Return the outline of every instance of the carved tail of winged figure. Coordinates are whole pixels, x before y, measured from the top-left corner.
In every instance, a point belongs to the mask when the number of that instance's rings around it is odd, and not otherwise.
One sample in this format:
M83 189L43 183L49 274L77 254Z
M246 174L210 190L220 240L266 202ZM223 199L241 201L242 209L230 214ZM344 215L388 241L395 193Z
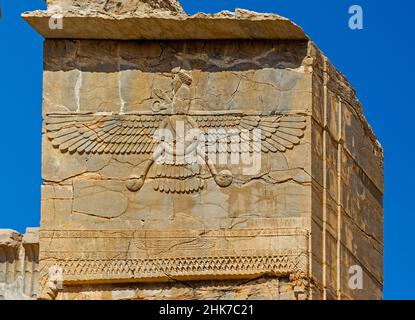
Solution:
M159 141L164 142L168 139L170 143L161 143L155 151L152 158L148 160L141 176L131 176L127 183L127 188L134 193L141 189L152 166L156 166L155 170L157 179L155 189L157 191L171 193L190 193L197 192L203 188L203 181L200 176L202 169L200 163L203 162L207 165L216 183L221 187L229 187L233 180L231 171L224 170L218 174L214 165L206 155L204 150L205 144L204 139L200 139L196 134L192 140L187 141L186 134L193 130L199 130L198 125L189 113L191 101L191 91L190 87L193 81L190 75L179 67L172 69L171 74L173 78L171 95L170 96L160 90L155 89L155 93L158 98L153 104L152 110L156 113L167 112L167 115L161 123L158 131L155 136ZM196 157L192 157L195 153Z

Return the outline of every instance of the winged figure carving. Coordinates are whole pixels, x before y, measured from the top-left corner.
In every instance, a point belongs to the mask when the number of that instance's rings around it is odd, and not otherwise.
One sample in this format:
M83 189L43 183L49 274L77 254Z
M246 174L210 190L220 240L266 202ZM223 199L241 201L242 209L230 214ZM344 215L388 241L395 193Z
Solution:
M131 176L127 183L128 190L135 191L141 190L151 166L156 166L155 190L168 193L193 193L203 189L203 182L200 177L201 167L196 161L179 163L171 160L157 161L162 152L170 152L175 157L174 150L159 149L162 142L157 136L158 129L167 129L173 132L173 146L183 141L185 149L198 148L202 145L209 151L209 135L212 131L221 132L235 131L241 147L235 148L234 138L227 134L221 136L222 142L214 153L249 153L256 152L269 153L284 152L298 145L306 127L306 119L304 115L279 114L267 115L251 115L238 112L229 113L195 113L189 112L190 102L188 90L192 79L181 70L175 70L171 94L156 92L156 99L152 113L82 114L78 113L68 114L51 113L46 115L45 120L47 135L54 147L63 152L84 154L120 154L124 155L135 154L148 155L148 162L141 176ZM226 170L218 173L215 167L205 154L201 156L217 184L221 187L227 187L233 182L232 173ZM185 132L196 128L208 136L205 140L184 141L185 137L176 130L178 123L182 123ZM252 143L255 139L261 141L259 145Z

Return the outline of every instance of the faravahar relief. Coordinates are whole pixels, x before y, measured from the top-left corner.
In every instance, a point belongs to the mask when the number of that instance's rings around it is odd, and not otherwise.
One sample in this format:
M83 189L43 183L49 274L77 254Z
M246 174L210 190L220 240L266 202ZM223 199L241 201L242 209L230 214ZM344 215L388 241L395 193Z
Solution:
M207 112L191 112L191 92L192 78L189 73L179 68L174 68L170 75L173 79L169 93L156 88L153 92L154 99L151 112L131 113L93 113L86 114L78 113L68 114L48 113L45 119L47 134L53 145L62 152L85 154L119 154L126 155L139 154L149 156L141 174L129 176L126 187L133 192L139 191L144 184L150 170L154 166L155 178L154 190L167 193L194 193L200 191L204 185L201 175L204 166L219 186L225 188L232 184L234 177L229 170L217 171L218 157L226 162L230 157L252 161L254 154L284 152L298 145L306 127L306 119L304 115L294 114L273 114L269 115L251 114L235 111Z

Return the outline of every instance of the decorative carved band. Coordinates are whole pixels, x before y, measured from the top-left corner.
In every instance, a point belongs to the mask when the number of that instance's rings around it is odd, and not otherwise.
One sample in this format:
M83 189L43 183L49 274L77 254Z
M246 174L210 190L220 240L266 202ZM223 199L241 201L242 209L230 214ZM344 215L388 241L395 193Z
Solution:
M199 237L202 233L204 238L241 237L273 236L290 235L308 236L309 231L302 226L307 222L301 218L277 218L272 220L279 226L271 228L232 229L222 229L218 230L210 229L199 229L185 230L181 229L175 230L157 230L153 229L137 230L106 229L92 230L49 230L45 229L40 231L40 237L49 241L52 239L61 239L84 238L93 239L101 238L114 239L124 238L151 239L166 239L170 241L175 238L186 238Z
M188 278L201 279L207 276L251 276L263 274L288 275L300 272L306 272L307 268L307 254L298 250L296 254L284 254L261 256L189 257L165 258L143 259L103 259L99 260L89 259L70 259L72 260L45 261L46 267L55 266L62 268L63 283L78 282L96 282L100 280L124 280L167 279L184 277Z

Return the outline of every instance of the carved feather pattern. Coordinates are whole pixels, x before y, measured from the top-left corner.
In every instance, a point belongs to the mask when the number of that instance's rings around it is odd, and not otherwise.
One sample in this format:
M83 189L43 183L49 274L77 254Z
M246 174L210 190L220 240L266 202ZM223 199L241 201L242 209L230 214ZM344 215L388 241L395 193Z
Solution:
M166 164L157 164L155 167L155 183L154 190L166 193L194 193L199 191L203 189L204 185L203 180L199 177L201 170L200 164L195 163L193 164L176 165Z
M184 180L180 180L169 178L155 179L155 185L154 190L166 193L183 193L181 194L188 193L195 193L203 189L204 183L202 179L198 177L191 177Z
M135 114L125 115L115 114L111 115L73 114L48 114L45 118L46 129L48 138L52 141L53 146L59 148L62 152L96 154L152 154L159 142L153 138L155 132L160 126L162 122L169 115L143 115ZM220 145L216 152L220 153L233 152L284 152L299 144L306 127L306 118L302 115L253 116L237 114L221 115L191 115L200 129L206 133L211 133L212 129L224 129L224 133L214 136L207 136L207 147L210 140L223 140L227 142ZM235 149L235 145L231 143L233 138L225 132L230 129L238 130L239 141L249 143L249 149L242 143L240 148ZM260 150L252 143L254 135L261 140ZM261 129L260 134L255 133L254 129ZM244 134L242 130L246 130L249 134Z
M208 139L219 141L226 139L226 148L222 147L217 150L218 153L229 152L250 152L254 151L259 152L284 152L288 149L293 149L294 146L299 144L301 139L304 135L304 131L306 127L306 118L302 115L287 115L265 116L237 116L232 115L228 116L195 116L194 119L198 123L199 128L207 132L213 129L222 128L226 131L230 129L237 129L240 143L240 148L234 150L235 144L232 144L232 137L228 134L224 134L222 138L219 133L217 136L211 135ZM261 150L256 150L253 144L254 136L261 141ZM254 132L254 129L260 129L261 130L259 135ZM249 149L244 149L244 145L250 145ZM243 129L250 134L243 133Z
M108 154L151 154L158 143L153 138L155 132L164 118L159 115L64 115L51 114L46 116L45 121L48 138L51 140L54 147L58 147L63 152L68 152Z

